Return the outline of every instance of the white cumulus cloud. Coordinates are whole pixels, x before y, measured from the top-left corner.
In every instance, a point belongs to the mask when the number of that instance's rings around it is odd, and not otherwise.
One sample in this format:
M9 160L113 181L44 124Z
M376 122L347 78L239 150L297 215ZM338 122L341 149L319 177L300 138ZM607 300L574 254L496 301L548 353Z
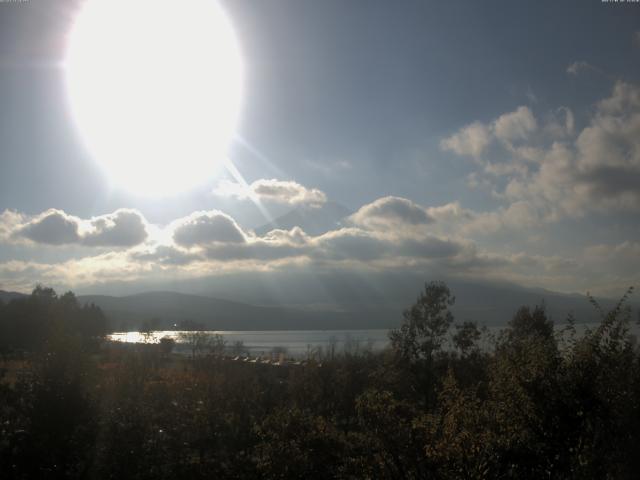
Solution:
M294 181L286 181L274 179L259 179L246 186L240 184L235 182L225 181L221 182L214 190L214 194L222 196L230 196L243 199L246 198L255 198L262 201L280 204L299 205L320 206L327 202L326 194L317 188L308 188Z

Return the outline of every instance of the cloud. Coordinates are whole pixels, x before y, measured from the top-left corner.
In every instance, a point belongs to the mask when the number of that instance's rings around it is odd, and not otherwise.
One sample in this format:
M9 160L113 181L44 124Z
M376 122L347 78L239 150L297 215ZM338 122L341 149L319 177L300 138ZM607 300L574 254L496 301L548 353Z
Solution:
M436 222L429 228L433 234L444 235L451 235L466 238L476 237L480 235L490 235L502 231L520 231L531 228L538 227L544 223L544 219L541 215L538 208L526 201L514 201L506 206L500 206L493 210L481 212L464 208L457 202L450 203L440 206L427 208L427 212Z
M605 115L623 115L632 111L636 111L640 106L640 88L636 85L625 82L619 81L614 84L612 93L610 96L597 103L597 113L596 118Z
M218 211L198 212L173 222L168 229L173 231L174 245L162 245L143 252L136 252L131 255L132 260L170 265L206 264L213 261L230 267L241 262L243 269L252 264L257 268L267 267L271 263L281 265L292 262L318 262L335 267L342 265L392 266L414 262L424 263L454 257L467 248L461 240L453 240L425 230L426 225L433 227L436 217L443 222L469 221L473 214L456 203L428 209L404 198L396 197L383 197L363 206L349 218L350 227L333 230L317 236L307 235L299 226L289 230L275 229L262 236L244 232L231 217Z
M575 133L575 121L573 113L568 107L559 107L556 111L551 113L543 127L544 133L553 139L564 139L571 136Z
M487 124L477 121L462 128L457 132L450 136L441 140L440 148L445 151L450 151L461 156L470 156L478 160L493 141L497 140L513 149L514 142L520 142L528 139L532 133L537 130L537 122L528 106L520 106L514 111L503 114L493 121ZM528 152L523 151L525 158Z
M327 200L325 193L318 189L314 188L310 189L294 181L285 181L274 179L261 179L255 181L246 187L244 187L238 183L226 181L220 183L214 191L214 194L222 196L231 196L239 198L256 198L262 201L271 202L281 204L319 206L323 205Z
M207 259L227 262L231 262L237 260L251 260L255 261L254 266L261 263L265 265L272 261L279 260L293 260L302 256L308 257L310 252L310 245L295 245L277 242L272 242L261 239L256 240L245 244L220 244L210 246L204 249L204 254Z
M206 248L204 255L163 247L146 252L110 252L57 263L45 263L18 261L0 262L0 286L5 289L29 291L38 281L59 289L82 287L87 288L114 283L171 279L193 279L229 273L269 271L278 270L284 274L303 265L305 270L330 271L335 273L361 271L415 271L421 269L446 275L504 278L524 270L529 277L522 276L518 279L534 278L534 271L545 272L545 265L553 260L542 257L530 258L523 254L505 255L480 252L472 242L427 236L420 239L405 239L393 238L374 232L355 229L341 229L312 239L309 244L293 246L281 243L268 246L260 240L243 244L221 244L209 252Z
M491 128L480 122L475 122L464 127L459 131L451 136L442 140L440 144L441 149L454 152L459 155L479 157L489 145L492 139Z
M478 233L483 234L489 234L497 232L501 230L520 230L539 226L543 221L537 208L525 201L516 201L505 207L500 207L495 211L476 213L468 221L460 225L459 232L469 235Z
M14 233L17 227L18 226L25 223L25 216L15 211L11 210L4 210L0 215L0 241L5 241L3 242L11 241Z
M134 261L140 262L155 263L166 266L183 266L203 259L202 255L198 253L194 253L177 248L173 246L165 245L159 245L151 251L133 252L130 254L130 258Z
M413 236L391 235L380 232L351 227L328 232L315 237L308 236L298 229L287 231L272 232L264 237L255 237L242 244L216 244L202 249L206 259L230 263L236 261L253 261L255 265L277 261L284 265L289 262L297 262L301 260L335 268L355 268L359 266L365 268L388 266L392 267L414 262L426 263L448 259L456 256L465 248L461 242L431 235Z
M519 140L526 140L533 131L537 130L537 123L530 109L525 106L520 106L515 111L501 115L493 124L493 132L497 138L505 142L510 143Z
M439 206L426 208L429 216L439 223L446 222L455 222L471 220L475 217L475 213L468 209L463 208L458 201Z
M142 243L146 240L148 235L146 227L146 222L140 213L134 210L125 209L121 209L111 214L95 217L90 221L91 229L82 235L82 244L89 246L95 246L130 247Z
M85 220L68 214L61 210L50 209L40 214L30 217L16 212L6 211L0 215L0 239L11 242L21 242L26 241L41 245L59 246L68 245L80 245L92 247L130 247L143 243L147 238L146 221L138 211L127 209L120 209L113 213L95 217Z
M480 215L468 226L476 231L491 231L496 229L538 225L542 222L556 222L566 217L579 218L591 212L640 211L640 86L623 82L616 82L610 95L597 103L592 116L582 130L575 132L575 120L569 108L561 107L546 118L540 127L530 111L524 107L503 115L491 124L490 129L502 148L492 151L492 161L478 161L483 169L470 175L474 185L481 185L492 193L494 198L507 203L492 212Z
M173 239L176 244L184 247L203 246L215 243L243 243L247 241L244 233L233 218L219 211L215 210L213 211L205 211L195 212L189 216L174 222L173 227Z
M347 219L355 225L366 228L375 229L388 229L403 226L413 226L413 227L426 225L434 221L425 208L405 198L390 196L380 198L369 204L365 205Z
M47 279L46 272L54 267L53 265L41 265L34 262L29 262L12 260L0 264L0 289L19 291L25 292L30 291L34 288L35 284L44 282Z
M592 70L599 71L597 68L585 61L575 61L568 65L566 69L566 73L574 76L584 71Z
M356 228L344 228L339 230L328 232L322 235L315 240L316 247L312 253L316 259L329 260L369 261L378 259L391 254L392 242L367 231Z
M636 280L640 245L631 241L613 245L596 245L582 251L576 250L575 256L537 255L521 252L490 251L485 243L482 249L469 237L475 234L485 234L504 229L523 231L539 226L545 220L543 204L524 200L515 201L490 212L474 212L455 202L439 206L425 207L401 197L383 197L361 207L350 219L349 226L313 236L296 227L289 230L275 229L262 236L243 231L233 218L219 211L200 211L176 220L164 227L148 225L137 211L125 210L83 221L51 210L32 218L14 211L0 214L0 225L18 225L18 231L26 225L37 225L50 214L78 225L76 244L83 245L86 238L98 246L112 245L114 250L91 255L87 249L77 250L80 257L62 261L40 262L10 260L0 264L0 287L6 289L29 290L38 281L59 288L93 287L114 282L156 281L164 279L194 279L227 273L277 271L284 274L298 268L320 272L423 272L451 277L513 281L525 285L564 289L585 287L597 291ZM553 165L555 175L567 174L577 160L569 155L569 146L558 144L547 155L542 166ZM121 245L134 243L142 238L145 232L145 240L130 249L118 249ZM539 196L561 195L550 186L550 192L538 192ZM530 194L530 185L522 183L523 194Z
M107 252L99 255L53 263L48 263L29 261L11 261L0 264L0 288L21 291L30 291L38 282L59 289L93 286L112 282L131 281L139 279L154 273L155 269L150 266L131 261L126 252Z
M598 212L640 212L640 86L618 81L607 96L595 104L589 117L581 120L579 129L571 111L563 106L537 118L527 106L499 115L487 124L476 123L481 141L474 144L467 127L440 143L447 148L474 157L473 180L491 193L492 210L476 212L456 202L426 207L406 198L391 196L379 198L360 207L341 227L313 236L299 228L273 230L263 235L242 229L232 217L220 211L199 211L164 226L150 225L138 211L124 209L84 220L55 208L34 216L7 210L0 214L0 241L32 245L72 245L84 247L41 258L75 258L47 263L11 261L0 262L0 283L3 288L31 286L37 281L70 287L139 279L194 278L230 272L276 270L283 272L303 266L316 271L346 272L421 271L461 277L479 277L561 289L591 288L599 292L638 282L639 243L619 238L613 245L595 245L565 256L522 253L511 240L526 236L526 240L549 231L545 225ZM259 180L250 185L251 193L266 201L291 204L321 202L325 194L313 200L314 192L294 182ZM479 157L491 146L491 161Z
M603 267L608 267L615 266L616 271L634 275L640 278L640 242L626 241L616 244L600 244L588 246L584 250L584 256L587 262L595 264L601 272Z
M274 179L269 180L263 179L252 183L251 188L256 195L262 199L272 201L278 203L319 205L326 203L326 195L321 191L317 189L309 189L293 181L281 181Z
M640 242L627 240L613 244L598 244L585 247L582 256L581 264L583 268L580 273L592 283L588 288L592 291L597 291L601 294L617 297L629 287L640 285Z
M48 245L60 245L78 243L80 240L79 230L80 220L75 217L70 216L60 210L50 209L23 225L17 228L13 233L13 237L27 239L33 242Z
M563 152L563 158L554 158L553 154L547 157L550 172L542 171L534 180L533 186L539 188L543 181L556 189L554 197L548 200L561 201L568 214L581 215L587 211L640 210L640 86L619 82L614 86L611 96L599 102L590 124L581 131L571 148L552 147L551 152ZM571 187L562 191L561 186Z
M398 250L398 254L405 257L411 257L423 259L451 259L463 252L468 245L463 242L446 238L441 238L431 235L427 235L418 239L407 239L400 243Z
M297 261L302 258L306 260L336 267L345 263L352 265L358 264L372 266L384 261L386 265L392 265L398 262L406 264L406 259L418 259L423 262L455 256L463 250L460 242L427 234L417 235L404 231L391 233L352 227L335 230L313 237L306 234L298 227L291 230L274 230L262 237L248 237L246 243L217 243L202 248L203 256L210 260L227 262L252 260L256 262Z
M266 262L285 259L295 259L301 256L308 256L313 248L311 238L297 226L290 230L275 229L260 237L250 236L245 243L220 243L207 246L204 250L204 255L209 259L224 261L243 260L255 260L261 262Z

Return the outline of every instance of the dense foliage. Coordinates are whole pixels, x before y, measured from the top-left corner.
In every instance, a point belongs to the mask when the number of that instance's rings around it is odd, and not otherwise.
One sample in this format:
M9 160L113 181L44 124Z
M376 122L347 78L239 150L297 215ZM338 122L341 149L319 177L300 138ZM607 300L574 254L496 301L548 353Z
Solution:
M107 330L107 321L100 308L92 304L81 306L73 293L69 291L59 297L53 289L37 286L29 297L25 299L13 300L4 306L0 300L0 353L18 350L39 351L48 348L48 344L60 337L77 337L86 345L103 336Z
M27 319L40 329L30 354L7 354L0 386L0 470L2 478L265 478L367 478L414 479L505 478L614 479L637 478L640 467L640 353L630 330L630 313L623 298L613 311L603 314L600 326L578 335L572 318L564 329L555 329L542 306L519 308L503 332L493 338L470 321L455 325L449 308L455 300L444 283L429 283L405 315L401 327L390 334L391 347L383 353L334 354L299 365L278 366L232 361L220 355L175 356L166 345L119 348L107 344L97 353L85 345L99 333L100 315L90 307L65 307L71 298L38 290L23 304L4 305L0 314L4 331L20 339L19 319ZM70 328L53 327L67 314ZM86 336L72 333L87 327ZM93 326L78 325L81 317Z

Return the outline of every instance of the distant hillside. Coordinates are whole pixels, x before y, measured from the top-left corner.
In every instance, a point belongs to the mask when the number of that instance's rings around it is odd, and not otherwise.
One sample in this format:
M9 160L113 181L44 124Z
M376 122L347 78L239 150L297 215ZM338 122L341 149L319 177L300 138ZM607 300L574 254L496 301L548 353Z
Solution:
M363 275L355 273L328 274L282 273L273 272L265 274L226 276L222 278L210 278L191 283L186 288L220 298L244 301L262 305L300 306L305 308L310 305L320 308L336 308L356 314L366 309L379 322L385 315L393 325L400 321L402 310L414 303L426 280L443 278L437 274L425 275L391 272ZM569 313L573 314L578 322L586 323L598 321L597 314L585 295L563 293L522 287L514 284L444 278L457 299L453 309L456 320L474 320L485 325L505 325L521 305L538 305L544 302L552 319L557 322L563 322ZM637 313L640 306L638 292L631 297L631 304ZM611 308L617 299L599 299L604 309Z
M79 295L79 302L94 303L103 309L114 329L138 329L145 320L158 319L160 328L171 328L173 324L188 320L201 323L210 329L233 330L307 330L396 328L402 320L402 311L413 303L425 283L425 276L416 274L392 273L362 275L354 273L349 274L263 273L252 273L186 280L170 285L169 289L182 291L158 291L162 286L147 287L151 292L120 296L94 295ZM511 284L448 279L447 283L457 300L452 309L457 322L471 320L490 326L503 326L511 319L518 308L523 305L535 306L545 302L549 316L557 323L563 323L571 312L579 323L598 322L597 313L584 295L566 294L539 289L530 289ZM0 297L4 302L26 296L20 293L0 291ZM145 289L145 285L136 283L121 286L123 291L136 292ZM638 316L640 306L636 295L631 298L634 321ZM615 303L616 299L598 299L604 309L610 309Z
M107 316L114 330L138 328L144 320L158 319L160 328L169 328L180 321L191 320L204 324L208 329L219 330L287 330L361 328L389 328L393 323L388 320L384 322L374 321L368 316L357 318L345 312L335 311L315 311L300 309L276 307L264 307L207 297L169 292L150 292L136 295L120 297L93 295L79 296L79 301L83 303L93 303L101 308Z
M266 224L259 227L254 231L259 235L263 235L274 229L284 229L289 230L297 226L310 235L319 235L342 226L342 221L345 217L349 216L352 212L342 205L335 202L328 202L320 207L298 207Z
M413 303L423 283L411 278L397 278L392 282L378 283L379 279L344 276L340 278L299 276L296 283L279 282L280 277L272 278L272 285L278 286L278 290L269 290L266 283L257 291L242 287L240 278L234 280L227 277L224 282L228 289L213 289L217 297L233 298L237 301L173 292L152 292L120 297L92 295L80 296L80 302L92 302L101 307L111 321L115 329L137 328L144 320L159 319L161 326L167 328L180 321L191 320L202 323L209 329L239 330L372 329L397 327L402 319L402 311ZM599 320L595 311L585 296L529 289L507 284L483 284L450 280L449 285L457 300L453 310L457 322L471 320L490 326L506 325L520 306L545 304L550 317L558 323L563 323L571 312L578 322L595 322ZM611 308L616 301L609 299L599 299L604 309ZM633 302L634 320L638 313L638 302ZM247 299L255 304L241 303L238 298Z
M9 292L1 290L0 291L0 299L3 303L7 303L14 299L17 299L26 297L27 295L22 293L16 292Z

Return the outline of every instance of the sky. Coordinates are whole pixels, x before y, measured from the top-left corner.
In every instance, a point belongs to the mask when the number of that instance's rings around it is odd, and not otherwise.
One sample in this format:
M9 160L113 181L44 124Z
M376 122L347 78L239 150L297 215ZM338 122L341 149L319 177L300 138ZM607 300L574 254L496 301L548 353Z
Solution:
M428 279L453 278L503 282L558 291L618 296L640 280L640 3L608 3L597 0L508 2L234 0L219 2L234 30L243 66L242 101L225 168L218 168L205 182L176 194L147 195L113 183L87 143L71 109L65 65L69 36L83 1L30 0L0 3L0 290L30 291L37 282L82 292L132 291L184 281L202 292L207 279L244 274L287 276L302 272L360 276L408 273ZM312 217L335 203L352 213L317 233L292 225L264 233L259 227L295 208ZM105 27L116 43L128 14L125 7L121 16L105 20ZM178 25L166 37L181 35L185 27ZM139 23L141 36L152 21Z

